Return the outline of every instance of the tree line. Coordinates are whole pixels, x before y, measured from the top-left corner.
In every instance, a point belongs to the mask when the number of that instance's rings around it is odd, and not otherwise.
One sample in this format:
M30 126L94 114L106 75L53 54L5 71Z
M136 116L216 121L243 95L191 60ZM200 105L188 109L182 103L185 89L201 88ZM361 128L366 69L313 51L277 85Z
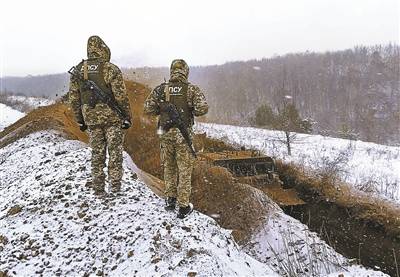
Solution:
M313 133L370 141L379 143L396 144L400 143L400 111L400 69L400 45L388 44L387 45L359 46L347 50L321 53L308 52L291 54L258 60L231 62L222 65L190 67L190 80L204 89L210 106L208 121L241 125L255 125L254 117L261 106L268 106L275 113L282 108L285 96L289 95L302 118L313 122ZM159 68L143 68L123 69L128 78L154 87L168 77L169 71L167 67Z
M395 44L370 46L359 46L346 50L321 53L307 52L290 54L257 60L230 62L222 65L196 66L190 68L190 81L200 86L205 92L210 108L207 120L219 123L253 126L260 126L255 123L256 110L259 114L267 106L277 115L283 108L285 96L290 96L293 104L302 119L307 119L312 125L313 133L390 144L400 144L400 91L400 46ZM4 77L0 79L2 92L22 93L31 96L54 97L67 92L69 76L65 73L61 74L22 77ZM152 88L169 78L169 67L143 67L122 69L126 78L145 84Z
M0 93L5 94L21 95L38 97L47 98L54 98L60 96L64 94L68 91L69 87L69 74L65 73L59 74L43 75L20 77L4 77L0 78L1 85L1 89Z

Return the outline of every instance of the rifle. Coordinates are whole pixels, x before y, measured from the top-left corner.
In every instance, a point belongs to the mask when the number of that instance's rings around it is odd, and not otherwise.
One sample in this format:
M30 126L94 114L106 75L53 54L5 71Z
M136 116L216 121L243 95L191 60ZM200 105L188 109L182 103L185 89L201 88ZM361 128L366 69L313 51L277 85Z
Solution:
M197 156L192 144L189 134L185 125L181 117L179 112L174 104L167 102L162 102L164 103L163 110L167 114L169 118L164 125L165 126L161 126L164 131L167 132L172 128L174 127L178 128L181 134L189 148L192 155L196 158L197 158Z
M116 112L119 117L123 120L128 120L129 118L126 114L119 106L116 102L115 99L98 87L96 83L90 80L85 80L82 76L78 69L74 66L67 72L70 74L74 77L78 79L79 81L83 82L83 88L92 91L96 97L98 97L103 103L107 104L110 108Z

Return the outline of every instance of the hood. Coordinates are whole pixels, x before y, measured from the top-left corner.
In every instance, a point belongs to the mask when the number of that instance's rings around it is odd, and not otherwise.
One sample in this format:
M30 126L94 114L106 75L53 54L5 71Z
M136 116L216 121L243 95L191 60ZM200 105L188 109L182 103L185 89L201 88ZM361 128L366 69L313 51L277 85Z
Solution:
M105 61L110 61L111 55L111 53L109 48L99 36L92 36L88 38L87 49L87 54L88 58L100 58L104 60Z
M186 62L182 59L176 59L172 61L170 68L170 81L173 82L187 82L189 74L189 68Z

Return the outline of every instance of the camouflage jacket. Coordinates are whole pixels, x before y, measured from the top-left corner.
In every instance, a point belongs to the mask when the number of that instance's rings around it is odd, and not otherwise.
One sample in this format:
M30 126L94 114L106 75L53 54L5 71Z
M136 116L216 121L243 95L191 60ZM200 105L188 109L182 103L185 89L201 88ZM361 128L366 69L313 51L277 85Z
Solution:
M121 71L117 66L109 62L111 54L110 50L100 38L96 36L91 36L88 41L88 49L87 47L88 58L98 58L104 61L103 71L104 81L110 88L117 103L130 118L131 113L130 112L129 100L127 94ZM80 123L84 123L89 126L107 126L117 124L121 124L122 120L118 116L107 104L99 103L93 108L91 108L87 105L81 105L80 85L78 80L72 77L70 80L69 89L69 101L76 119Z
M188 83L188 92L187 96L188 106L192 112L193 116L200 116L205 115L208 111L209 107L207 103L204 95L198 86ZM160 103L164 94L163 89L165 84L161 84L154 89L149 95L146 100L144 104L144 112L149 115L153 115L155 116L160 115L160 108L158 103Z

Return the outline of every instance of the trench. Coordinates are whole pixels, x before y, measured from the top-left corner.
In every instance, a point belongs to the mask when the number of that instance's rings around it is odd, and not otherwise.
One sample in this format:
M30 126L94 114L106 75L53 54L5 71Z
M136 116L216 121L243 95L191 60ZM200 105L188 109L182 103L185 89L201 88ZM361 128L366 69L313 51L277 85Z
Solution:
M283 210L289 215L301 221L314 231L338 252L349 258L357 258L362 265L372 268L379 269L391 276L398 277L394 256L396 255L398 264L400 261L400 229L399 218L400 212L391 215L398 218L395 221L394 232L387 232L384 225L379 222L379 218L360 219L355 211L347 208L335 202L330 202L309 187L305 184L299 185L299 181L295 174L290 173L291 168L288 164L285 171L278 167L278 173L284 183L285 189L296 189L297 195L306 203L302 205L282 206ZM258 220L257 215L249 219L249 214L253 215L255 211L263 209L255 203L251 203L241 211L235 213L231 207L241 204L247 192L243 187L232 187L232 181L225 171L203 166L197 169L199 177L197 184L198 191L196 194L196 181L194 188L193 195L199 208L202 208L204 213L209 214L220 213L221 217L218 221L227 229L238 229L245 235L249 233L251 223ZM47 129L51 126L58 130L65 131L74 139L87 140L86 136L80 132L78 126L74 123L71 112L62 103L35 110L0 134L0 138L9 135L9 137L2 140L0 147L6 145L19 137L25 136L30 132ZM125 148L135 162L143 170L157 177L161 176L159 156L158 143L155 133L155 123L149 120L144 120L142 114L138 113L134 117L134 127L128 130ZM130 97L131 105L135 111L140 111L146 94L146 89L138 84L127 82L127 88L131 91L136 93ZM235 150L235 148L227 145L223 142L209 139L205 135L198 136L205 151L211 152L227 150ZM215 179L213 184L204 185L201 172L209 169L209 179ZM222 199L217 195L225 195ZM355 203L356 208L361 208ZM236 236L237 241L241 236Z
M346 206L342 201L334 200L334 197L327 197L332 195L316 188L312 181L303 179L293 166L277 163L277 172L283 184L278 190L270 184L260 184L249 182L243 182L261 190L275 200L285 213L306 225L337 252L350 259L356 264L360 264L368 268L381 271L393 277L399 277L400 249L400 213L398 208L394 208L387 212L377 203L372 201L358 202L349 195L350 204ZM210 152L229 150L222 145L216 148L206 149ZM280 197L285 204L279 202ZM331 186L327 182L324 186ZM389 218L390 223L386 222ZM385 213L384 217L380 216Z
M302 189L297 188L292 185L297 191L299 197L306 203L303 205L299 205L282 207L285 213L297 219L308 226L310 230L315 232L339 253L349 258L355 259L355 262L367 267L385 272L391 276L398 276L398 269L396 265L395 254L397 258L397 264L400 256L400 239L397 235L388 233L382 225L375 221L371 220L360 219L353 215L351 210L338 204L315 197L315 193Z
M394 208L390 212L386 212L379 204L372 201L365 203L357 203L356 199L348 207L339 201L329 200L323 192L299 176L297 170L286 164L277 163L277 172L283 184L281 188L277 191L268 184L261 185L250 182L246 183L261 190L275 200L285 213L306 225L322 239L339 253L359 264L372 269L379 270L394 277L399 277L400 265L400 213L398 208ZM377 214L364 217L359 215L364 211L368 214L372 211L381 210ZM216 151L232 150L222 146L215 149L207 149L211 152ZM279 194L283 194L283 199L286 204L279 203ZM383 213L388 215L384 217L379 217ZM294 192L289 194L288 190ZM386 222L389 218L390 222ZM324 185L329 186L329 183Z

